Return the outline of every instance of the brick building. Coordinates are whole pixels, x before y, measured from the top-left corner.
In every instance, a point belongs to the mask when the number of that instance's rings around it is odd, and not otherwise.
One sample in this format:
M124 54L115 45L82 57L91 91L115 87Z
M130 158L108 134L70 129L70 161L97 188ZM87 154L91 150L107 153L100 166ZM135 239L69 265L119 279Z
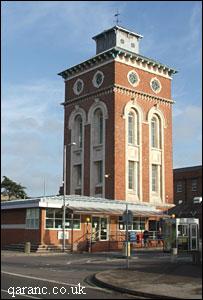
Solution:
M96 55L89 59L59 73L65 81L64 124L64 143L66 151L65 162L66 177L65 195L78 195L67 199L69 207L67 209L74 213L75 209L71 209L71 202L77 197L82 200L81 207L86 207L80 211L81 229L85 226L85 219L90 213L90 231L99 231L98 238L101 242L110 238L113 224L115 224L116 234L112 237L113 241L125 227L122 223L122 214L125 204L129 203L134 213L134 219L130 229L139 232L146 228L155 230L158 221L166 209L173 207L172 135L172 106L171 85L172 75L177 72L164 64L139 54L139 44L142 36L119 26L115 26L93 37L96 43ZM54 223L48 221L46 229L56 236L57 230L61 225L62 220L60 216ZM49 213L57 219L53 200L48 207L54 211L44 213L40 212L40 219L42 224ZM90 198L96 204L99 200L103 207L98 211L90 205L89 207L85 206ZM109 202L118 207L112 212ZM86 239L81 231L81 240ZM42 238L40 242L47 243L46 239ZM100 243L100 250L105 245ZM62 207L62 203L58 206Z
M202 237L202 166L195 166L191 167L179 168L173 170L174 186L174 204L177 205L169 210L169 214L174 214L180 218L198 218L199 220L200 233L200 237Z
M96 42L96 55L92 58L60 73L65 81L65 96L64 109L65 113L64 136L64 142L67 147L67 172L66 193L100 197L127 201L152 203L163 208L173 203L172 139L172 120L171 77L176 71L160 63L139 54L139 43L142 36L121 27L116 26L93 37Z

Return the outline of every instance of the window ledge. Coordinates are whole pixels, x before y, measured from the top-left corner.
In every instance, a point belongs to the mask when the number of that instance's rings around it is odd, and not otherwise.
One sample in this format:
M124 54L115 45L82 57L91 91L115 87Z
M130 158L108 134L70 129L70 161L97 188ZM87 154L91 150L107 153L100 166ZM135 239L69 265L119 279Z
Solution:
M74 153L79 154L82 152L82 148L77 149L73 150Z
M96 184L95 187L103 187L103 183L98 183L100 184Z
M98 145L93 145L94 150L95 149L99 149L103 147L103 144L96 144Z

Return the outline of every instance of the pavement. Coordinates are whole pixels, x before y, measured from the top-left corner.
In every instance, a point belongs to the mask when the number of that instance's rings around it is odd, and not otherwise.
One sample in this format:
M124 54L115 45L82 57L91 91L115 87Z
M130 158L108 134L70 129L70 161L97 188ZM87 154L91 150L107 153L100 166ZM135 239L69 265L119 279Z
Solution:
M133 257L129 260L129 269L125 268L103 271L94 275L94 279L95 283L101 286L115 290L120 292L127 293L137 296L148 298L163 299L202 299L202 268L201 263L197 264L194 264L191 256L171 256L169 260L158 258L155 260L144 262L134 260Z

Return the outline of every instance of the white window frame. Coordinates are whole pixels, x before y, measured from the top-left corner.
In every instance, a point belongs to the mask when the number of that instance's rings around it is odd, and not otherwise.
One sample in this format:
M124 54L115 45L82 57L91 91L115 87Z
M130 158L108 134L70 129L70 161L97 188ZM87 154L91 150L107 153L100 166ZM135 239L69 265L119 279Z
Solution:
M178 181L176 185L176 192L178 193L183 191L183 189L182 182L180 181Z
M192 189L191 187L192 191L197 191L198 183L197 179L192 179Z
M61 231L63 228L63 215L62 208L60 208L61 212L62 212L62 216L61 218L57 218L55 217L57 209L58 210L60 209L56 208L58 209L54 208L48 208L46 209L45 224L45 228L43 229L48 230L57 230ZM73 230L81 230L81 215L79 214L73 214L73 223L74 225L74 221L77 220L77 221L80 220L80 228L73 228ZM53 217L51 218L47 218L47 209L53 210ZM53 227L47 227L46 224L46 220L53 220ZM61 227L59 228L58 229L55 225L56 220L61 220ZM66 218L65 220L66 224L68 220L69 221L72 222L72 219L70 218ZM67 226L65 226L65 230L72 230L72 228L67 228ZM80 217L78 218L74 218L75 215L76 217L76 215ZM67 214L71 214L71 212L69 213L66 211L66 216Z
M151 170L152 168L151 179L152 183L151 184L151 189L152 193L158 194L159 192L159 165L153 164L152 163L152 167ZM156 173L153 172L153 169L156 168ZM155 173L156 177L154 179L153 176ZM155 186L155 191L153 188L154 184ZM153 182L154 181L156 182Z
M160 121L158 117L154 114L151 119L151 144L151 148L158 149L162 148L161 147L161 134ZM153 124L155 125L152 126L152 124Z

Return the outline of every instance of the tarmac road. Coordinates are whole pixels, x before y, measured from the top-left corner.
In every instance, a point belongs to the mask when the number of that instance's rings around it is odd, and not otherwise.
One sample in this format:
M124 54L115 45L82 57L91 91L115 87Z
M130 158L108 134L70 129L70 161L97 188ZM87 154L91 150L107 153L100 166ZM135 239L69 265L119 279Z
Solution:
M100 272L108 269L125 268L125 261L124 259L106 254L61 254L35 255L16 254L2 251L1 264L2 273L1 280L1 295L2 299L86 299L138 299L138 297L108 290L93 285L87 278L98 272Z

